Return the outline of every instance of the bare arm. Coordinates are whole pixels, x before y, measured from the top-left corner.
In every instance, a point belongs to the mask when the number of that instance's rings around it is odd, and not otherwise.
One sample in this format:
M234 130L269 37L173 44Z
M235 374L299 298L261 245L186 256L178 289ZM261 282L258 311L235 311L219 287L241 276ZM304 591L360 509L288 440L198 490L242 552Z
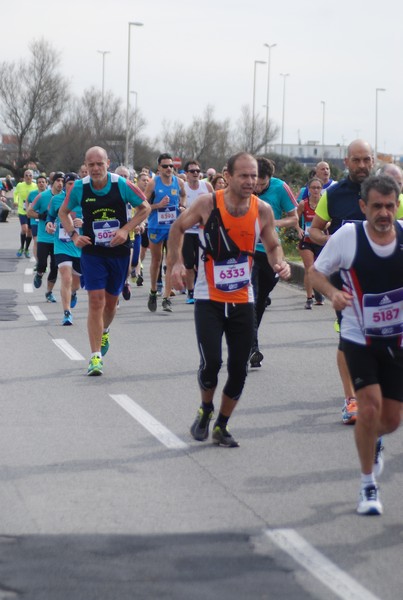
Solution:
M260 234L261 239L266 251L269 263L275 272L283 279L288 279L291 273L289 265L284 259L283 251L281 246L275 229L273 212L271 207L263 201L259 200L259 215L262 228Z
M286 213L287 216L284 217L278 220L275 220L274 223L276 227L292 228L296 228L298 225L298 221L297 208Z
M312 224L309 230L309 236L313 243L323 246L326 244L329 239L329 235L327 232L327 226L328 222L320 217L316 214L313 219Z
M340 311L349 306L351 306L353 296L347 292L339 289L332 285L327 277L316 269L314 265L309 270L309 275L314 288L329 298L334 309Z
M185 231L198 223L205 223L209 215L213 208L212 194L203 194L187 209L181 214L171 226L169 236L168 243L167 266L171 271L172 284L174 288L181 289L186 281L186 270L183 263L182 249L184 236Z

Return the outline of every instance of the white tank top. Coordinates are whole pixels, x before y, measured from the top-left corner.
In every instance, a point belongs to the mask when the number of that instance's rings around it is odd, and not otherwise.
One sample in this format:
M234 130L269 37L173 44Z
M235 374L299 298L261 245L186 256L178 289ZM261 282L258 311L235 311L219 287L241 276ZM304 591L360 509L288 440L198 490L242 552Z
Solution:
M199 187L196 189L191 189L186 181L184 185L186 194L186 205L188 209L197 198L197 197L201 195L210 193L209 189L207 188L206 181L199 180ZM199 226L196 223L193 227L188 229L185 233L197 234Z

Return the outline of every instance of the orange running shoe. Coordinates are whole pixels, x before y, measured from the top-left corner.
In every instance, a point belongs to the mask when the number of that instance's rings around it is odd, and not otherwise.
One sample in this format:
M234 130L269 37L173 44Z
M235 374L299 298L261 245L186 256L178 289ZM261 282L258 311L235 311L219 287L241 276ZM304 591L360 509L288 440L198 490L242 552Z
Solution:
M355 424L357 416L358 409L355 397L345 398L345 402L342 411L342 420L344 424Z

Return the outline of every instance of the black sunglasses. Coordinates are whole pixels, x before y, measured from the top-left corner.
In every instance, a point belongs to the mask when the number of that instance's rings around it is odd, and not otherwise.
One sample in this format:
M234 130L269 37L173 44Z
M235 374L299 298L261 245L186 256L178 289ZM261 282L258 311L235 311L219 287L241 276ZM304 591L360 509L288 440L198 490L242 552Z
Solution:
M172 168L173 170L174 166L173 164L161 164L160 166L165 169L170 168Z
M188 172L193 174L197 173L198 174L201 172L200 169L189 169Z

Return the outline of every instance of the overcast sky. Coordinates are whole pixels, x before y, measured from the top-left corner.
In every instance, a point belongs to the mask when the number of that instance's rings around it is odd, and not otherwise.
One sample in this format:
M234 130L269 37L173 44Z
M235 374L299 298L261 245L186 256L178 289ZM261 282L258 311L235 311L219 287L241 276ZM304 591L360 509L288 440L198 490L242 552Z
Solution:
M73 93L80 95L91 85L102 87L102 56L97 50L111 51L105 58L105 86L126 102L128 37L128 21L143 22L144 27L131 27L131 90L138 92L138 105L148 123L145 133L152 138L160 133L163 120L189 124L193 116L200 116L208 104L214 105L217 120L229 118L234 126L245 103L252 108L254 61L268 59L268 50L263 44L278 44L271 51L270 118L281 127L283 99L283 73L291 74L286 79L284 143L322 139L322 106L325 101L325 144L345 144L359 136L375 144L375 88L386 88L385 92L378 92L378 150L403 155L402 121L403 91L401 67L403 8L402 0L391 0L383 5L377 0L337 0L330 2L311 0L272 1L268 0L203 0L114 0L108 3L103 0L70 0L66 2L51 0L19 0L18 5L4 2L1 13L1 60L17 60L28 57L28 43L43 36L60 52L62 73L70 81ZM256 74L256 112L265 117L267 66L258 64Z

